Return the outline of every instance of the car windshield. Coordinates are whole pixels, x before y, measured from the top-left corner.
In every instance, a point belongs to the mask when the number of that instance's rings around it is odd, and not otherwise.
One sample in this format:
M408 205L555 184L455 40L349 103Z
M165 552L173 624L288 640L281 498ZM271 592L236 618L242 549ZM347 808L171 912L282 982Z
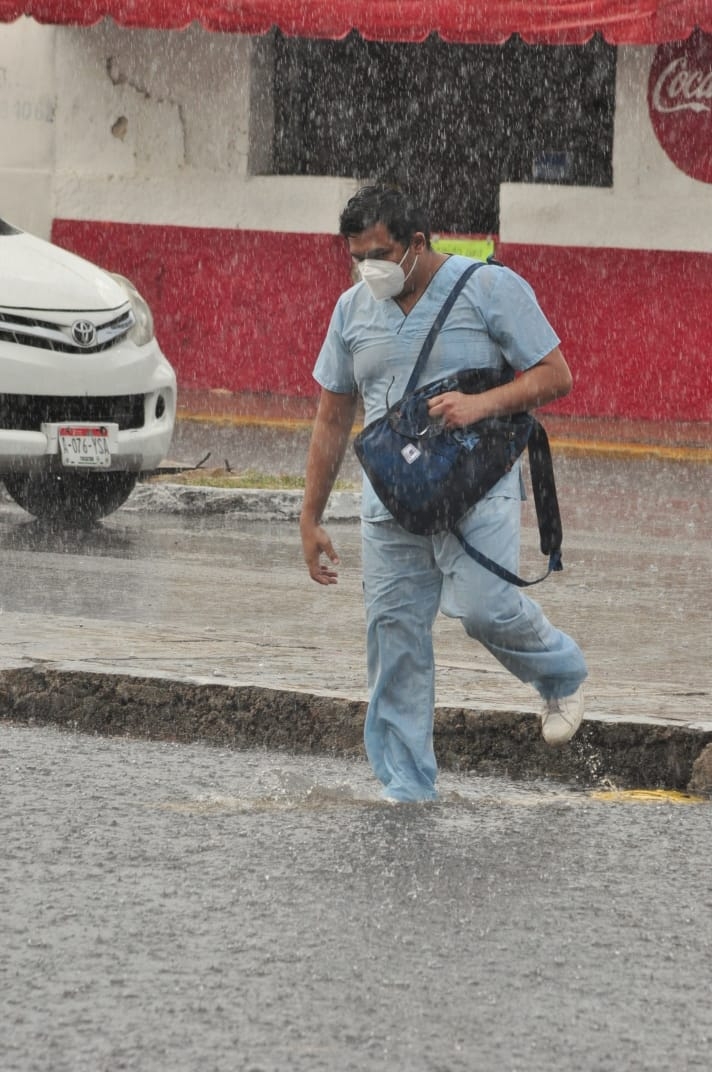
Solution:
M18 229L9 224L0 217L0 236L14 235L20 233Z

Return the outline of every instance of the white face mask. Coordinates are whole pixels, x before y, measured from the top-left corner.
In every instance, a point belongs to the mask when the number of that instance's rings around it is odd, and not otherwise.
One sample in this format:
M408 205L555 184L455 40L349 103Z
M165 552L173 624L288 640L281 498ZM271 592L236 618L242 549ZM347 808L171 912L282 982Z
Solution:
M408 253L407 248L402 259L398 264L391 261L365 258L359 265L359 271L361 278L367 285L374 299L379 301L398 296L403 291L405 284L415 268L418 258L416 254L413 265L406 276L403 270L402 265Z

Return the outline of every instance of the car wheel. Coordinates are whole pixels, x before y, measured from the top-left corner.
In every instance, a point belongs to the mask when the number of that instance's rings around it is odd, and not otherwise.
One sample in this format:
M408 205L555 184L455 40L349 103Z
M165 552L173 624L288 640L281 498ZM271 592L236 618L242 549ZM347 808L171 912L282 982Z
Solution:
M17 504L41 520L57 522L70 526L85 526L113 512L123 504L135 486L139 474L119 471L102 473L70 472L39 474L6 474L3 479L8 492Z

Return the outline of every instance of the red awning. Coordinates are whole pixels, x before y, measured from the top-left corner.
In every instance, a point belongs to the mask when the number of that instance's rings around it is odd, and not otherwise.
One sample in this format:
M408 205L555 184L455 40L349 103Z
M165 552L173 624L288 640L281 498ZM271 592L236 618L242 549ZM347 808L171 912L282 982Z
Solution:
M354 29L368 40L419 42L435 32L448 42L490 44L501 43L516 32L528 43L573 44L586 42L598 31L611 44L652 44L687 38L696 27L712 33L712 0L511 0L0 0L0 22L12 22L24 15L44 23L88 26L108 16L123 27L183 29L195 21L208 30L254 35L263 34L275 26L290 36L341 39Z

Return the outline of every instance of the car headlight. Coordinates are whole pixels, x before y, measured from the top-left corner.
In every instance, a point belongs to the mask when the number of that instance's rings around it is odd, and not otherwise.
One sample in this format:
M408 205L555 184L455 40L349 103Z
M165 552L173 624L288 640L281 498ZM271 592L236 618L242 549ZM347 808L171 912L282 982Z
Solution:
M125 292L130 303L136 322L126 337L139 346L145 345L154 338L154 329L153 318L148 304L135 287L128 279L118 273L109 273L120 285Z

